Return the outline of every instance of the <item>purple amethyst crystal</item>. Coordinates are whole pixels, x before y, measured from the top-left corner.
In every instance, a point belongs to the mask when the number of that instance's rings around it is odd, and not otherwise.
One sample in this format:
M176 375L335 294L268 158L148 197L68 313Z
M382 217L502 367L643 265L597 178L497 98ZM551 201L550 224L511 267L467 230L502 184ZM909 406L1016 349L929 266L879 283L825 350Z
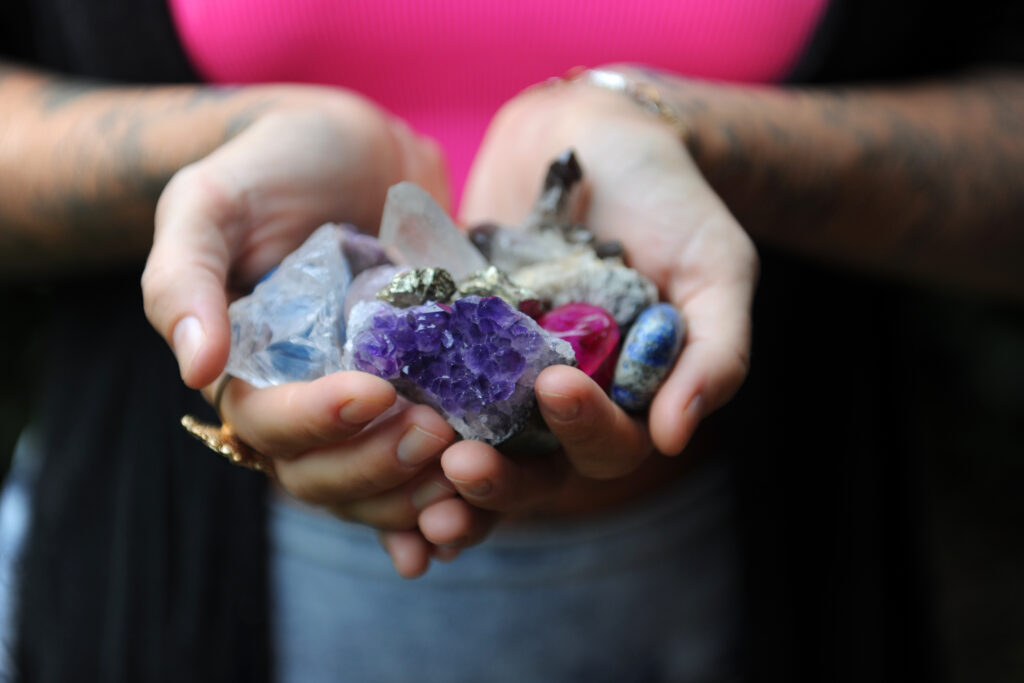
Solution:
M346 235L342 245L343 252L349 264L353 277L372 267L392 264L391 260L375 237L352 230Z
M542 369L553 364L575 364L572 346L544 331L537 323L499 298L470 296L449 304L430 303L401 309L382 302L357 303L350 318L346 356L351 367L389 380L410 399L439 409L462 436L497 444L517 433L526 424L534 403L533 383Z

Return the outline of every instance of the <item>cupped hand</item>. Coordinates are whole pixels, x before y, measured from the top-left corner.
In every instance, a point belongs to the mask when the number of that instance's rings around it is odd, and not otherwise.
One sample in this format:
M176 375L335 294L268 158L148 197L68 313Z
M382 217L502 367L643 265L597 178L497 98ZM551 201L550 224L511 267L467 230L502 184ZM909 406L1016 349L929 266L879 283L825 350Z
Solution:
M224 369L231 344L227 306L235 294L246 290L325 221L351 222L371 232L377 229L387 187L402 180L417 182L445 204L448 193L445 168L437 147L360 97L336 90L273 85L264 93L272 104L249 125L209 155L177 172L162 193L157 207L154 240L142 281L146 315L173 349L186 385L205 388L212 399L212 384ZM228 383L221 404L223 417L241 438L273 461L280 485L294 496L342 517L382 529L415 532L418 513L430 503L455 494L436 462L443 448L455 439L451 427L430 408L397 404L394 390L387 382L361 373L341 372L310 382L289 384L257 390L235 378ZM414 575L426 568L398 562L399 573Z
M397 571L405 577L421 575L435 549L417 530L418 516L427 506L456 496L454 485L445 477L438 462L441 454L455 439L455 432L441 416L427 406L409 404L398 397L390 383L368 374L354 371L333 373L311 382L298 382L258 389L234 378L226 387L220 405L223 417L243 441L271 460L278 485L297 499L330 512L337 517L390 532L421 549L421 556L407 557L392 553Z
M562 456L511 458L480 442L460 442L447 450L440 463L461 496L428 507L420 516L420 528L426 540L458 549L484 537L497 512L518 514L555 509L583 510L601 500L608 489L597 484L610 481L624 491L642 491L665 470L666 459L649 457L656 451L673 456L684 449L701 419L733 397L748 372L751 306L759 262L751 241L703 178L674 127L641 109L624 95L580 83L527 91L503 107L490 127L467 184L461 218L467 226L482 221L521 222L535 200L548 163L566 148L575 149L589 187L588 226L603 240L618 240L624 245L628 263L656 281L663 299L673 304L689 325L685 349L644 417L629 416L580 371L563 367L550 368L540 375L535 386L542 415L563 446Z
M351 222L372 233L377 230L387 187L402 180L413 180L446 203L448 195L445 167L436 143L417 136L404 124L358 96L341 91L299 86L270 88L275 103L239 133L204 158L180 170L165 187L157 206L153 245L141 280L147 318L172 347L186 385L198 388L210 383L224 370L230 339L227 305L233 291L244 292L325 221Z

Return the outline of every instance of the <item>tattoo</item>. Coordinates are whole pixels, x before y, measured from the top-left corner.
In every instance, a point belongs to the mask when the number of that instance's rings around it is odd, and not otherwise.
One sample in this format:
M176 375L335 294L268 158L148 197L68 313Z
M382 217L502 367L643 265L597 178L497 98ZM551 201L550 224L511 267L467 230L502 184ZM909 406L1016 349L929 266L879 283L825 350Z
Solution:
M85 80L47 80L40 89L41 105L44 112L49 113L61 110L83 97L94 93L104 87L100 82Z
M236 86L206 86L196 88L188 98L183 107L184 110L194 110L201 107L207 106L211 103L219 103L226 99L235 95L239 90Z
M1024 266L1024 175L1024 75L978 76L885 88L772 89L710 84L646 72L673 107L698 132L688 140L691 156L743 225L761 239L834 259L936 278L952 277L1022 288L1019 273Z
M34 166L41 179L30 184L31 190L0 201L0 249L6 274L29 274L40 265L52 267L78 266L136 259L145 254L151 241L154 207L168 180L180 167L198 159L247 127L274 102L269 98L242 98L237 105L231 100L239 91L228 88L167 89L115 88L96 82L65 82L49 79L35 81L34 91L24 105L29 117L63 116L62 121L53 127L36 130L57 131L55 138L42 137L17 147L0 164L17 165L30 154L41 162ZM77 109L83 97L102 94L85 109ZM178 145L162 143L165 134ZM0 64L0 81L8 73ZM10 69L12 75L24 74L24 70Z

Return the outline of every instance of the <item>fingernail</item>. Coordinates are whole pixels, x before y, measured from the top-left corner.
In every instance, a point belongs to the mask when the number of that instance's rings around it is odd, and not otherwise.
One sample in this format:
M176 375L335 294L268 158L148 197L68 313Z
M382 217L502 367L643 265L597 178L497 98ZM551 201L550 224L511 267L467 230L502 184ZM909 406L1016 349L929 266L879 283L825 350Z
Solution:
M388 406L382 404L353 399L344 404L339 411L339 417L345 422L355 425L363 424L377 417L386 410Z
M447 441L413 424L405 433L397 445L397 457L404 465L413 466L419 465L428 460L449 444Z
M554 393L544 392L538 392L539 395L543 397L542 408L552 416L561 421L569 421L575 419L579 414L581 405L579 399L572 396Z
M412 504L415 509L421 511L433 503L453 497L456 489L446 481L432 479L422 485L413 492L410 498Z
M187 316L179 321L175 326L172 336L174 351L179 363L180 372L183 378L188 374L195 359L205 340L205 334L199 320L193 316Z
M453 482L462 492L475 497L481 497L490 493L493 487L492 483L487 479L475 481L468 481L453 479L449 476L449 480Z

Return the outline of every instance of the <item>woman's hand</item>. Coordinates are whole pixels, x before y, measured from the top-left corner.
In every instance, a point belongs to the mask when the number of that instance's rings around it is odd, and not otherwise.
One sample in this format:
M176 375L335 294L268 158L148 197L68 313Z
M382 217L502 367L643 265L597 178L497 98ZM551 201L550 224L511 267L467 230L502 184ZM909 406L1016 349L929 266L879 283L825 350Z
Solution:
M213 398L211 385L225 367L231 341L227 307L233 291L245 291L325 221L348 221L369 230L377 229L387 187L404 179L419 183L443 203L447 202L446 172L437 147L361 98L340 92L311 88L277 88L276 105L208 156L180 170L169 182L157 205L154 241L142 281L147 317L172 347L187 385L206 388L207 398ZM386 530L415 533L418 512L429 504L456 494L437 463L441 451L455 439L453 429L428 407L396 403L396 392L387 382L359 372L339 372L317 380L256 389L235 378L228 384L220 406L223 415L241 439L273 461L280 486L302 501L324 508L339 517ZM395 568L409 577L426 569L398 560Z
M448 201L444 166L435 143L415 136L407 127L356 95L313 88L293 88L279 94L277 104L232 139L202 159L181 169L170 181L158 201L153 244L141 282L148 319L172 347L187 385L198 388L211 383L223 370L230 346L227 304L233 290L244 291L295 248L318 226L326 221L352 222L370 231L377 228L387 187L404 179L417 182L444 202Z
M535 386L542 416L563 445L564 457L510 458L480 442L461 442L446 450L440 463L461 496L428 507L418 518L424 538L434 543L459 547L482 539L493 520L492 512L572 511L593 507L592 499L609 491L596 480L611 482L611 489L640 493L666 470L665 459L648 457L655 450L671 456L682 451L700 420L730 399L746 376L749 356L751 303L758 270L758 258L749 238L701 176L673 127L640 109L624 96L580 83L528 91L505 106L490 127L466 188L462 218L467 225L488 219L515 225L525 217L535 199L548 162L568 147L575 149L591 191L586 223L601 239L622 241L630 264L656 281L663 298L673 304L688 323L688 335L681 357L655 398L646 419L629 416L583 373L566 367L549 368L540 375Z
M278 484L293 497L347 520L367 525L422 548L424 553L413 557L391 552L396 570L405 577L413 577L423 573L436 549L417 532L418 515L430 504L455 497L455 488L442 473L438 457L455 440L455 432L441 416L427 406L413 405L396 398L395 390L388 382L362 372L336 372L316 380L256 389L237 379L230 380L220 403L222 415L243 441L272 460Z

